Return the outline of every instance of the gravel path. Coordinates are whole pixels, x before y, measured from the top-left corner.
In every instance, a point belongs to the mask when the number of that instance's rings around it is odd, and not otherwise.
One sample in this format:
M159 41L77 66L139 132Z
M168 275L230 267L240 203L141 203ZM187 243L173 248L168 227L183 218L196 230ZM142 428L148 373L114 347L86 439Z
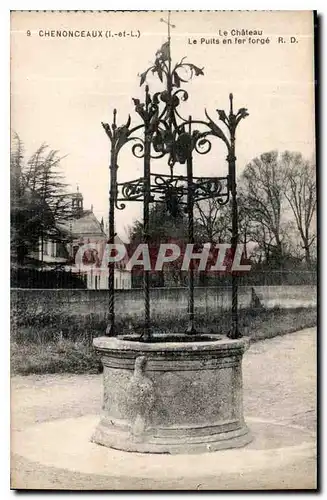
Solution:
M261 418L301 426L314 432L316 423L316 328L312 328L253 344L244 357L243 366L244 394L244 406L245 416ZM36 423L58 419L80 416L91 413L98 414L101 407L102 386L100 375L46 375L44 376L17 376L12 378L12 430L19 430ZM42 475L42 488L58 488L58 478L53 470L29 462L21 457L12 458L12 476L15 484L28 484L31 489L38 486ZM294 477L303 477L316 466L312 461L292 472ZM72 476L68 479L78 487L87 488L87 479L79 477L75 481ZM123 484L125 489L129 487L141 488L142 485ZM118 484L111 484L112 489L123 487ZM257 487L264 488L270 486L265 483ZM236 488L232 481L227 487Z

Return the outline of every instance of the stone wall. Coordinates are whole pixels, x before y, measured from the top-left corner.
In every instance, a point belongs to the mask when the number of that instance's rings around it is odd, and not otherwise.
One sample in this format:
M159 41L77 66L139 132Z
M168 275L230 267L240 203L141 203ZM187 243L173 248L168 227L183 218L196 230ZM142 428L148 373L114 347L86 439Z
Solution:
M60 314L72 316L79 315L87 316L91 314L102 318L108 310L109 296L107 290L57 289L11 289L11 303L12 311L23 311L32 315L46 313ZM301 285L299 286L258 286L254 287L256 293L263 305L269 308L278 306L284 308L307 307L316 306L316 285ZM187 288L157 288L151 290L151 311L153 315L168 315L171 311L183 313L187 311ZM211 311L224 310L231 308L231 288L208 287L208 288L196 287L195 292L195 307L197 311L210 314ZM128 290L115 290L115 301L117 318L128 316L139 317L143 316L143 293L141 289L132 289ZM251 304L251 287L239 287L239 306L244 309Z

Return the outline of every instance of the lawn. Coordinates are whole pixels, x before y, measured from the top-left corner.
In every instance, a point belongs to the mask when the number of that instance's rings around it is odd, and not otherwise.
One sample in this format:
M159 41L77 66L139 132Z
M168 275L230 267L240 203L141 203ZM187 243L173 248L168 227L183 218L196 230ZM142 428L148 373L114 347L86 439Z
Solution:
M79 324L72 316L59 324L65 328L59 328L53 320L38 322L34 324L30 321L25 324L16 321L12 322L11 351L11 373L21 375L55 373L98 373L102 371L100 357L95 352L92 346L92 338L103 335L105 331L105 322L89 319L85 325ZM316 325L317 317L316 308L307 308L285 309L277 308L269 309L261 308L256 310L240 310L239 323L241 332L253 342L293 332ZM209 315L199 315L197 319L198 330L204 333L216 333L224 335L229 331L231 318L230 312L219 312ZM159 332L176 333L185 331L188 319L184 316L180 318L169 319L161 317L152 317L153 330ZM132 331L141 331L142 324L133 325L129 322L120 320L117 325L117 331L124 333Z

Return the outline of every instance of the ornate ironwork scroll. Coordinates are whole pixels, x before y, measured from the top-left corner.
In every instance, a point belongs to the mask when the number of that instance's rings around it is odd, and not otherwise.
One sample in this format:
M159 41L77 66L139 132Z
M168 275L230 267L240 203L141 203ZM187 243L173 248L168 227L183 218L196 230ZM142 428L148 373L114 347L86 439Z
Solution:
M151 174L151 197L150 202L166 202L170 199L174 199L175 203L183 205L187 204L186 198L187 194L187 177L181 175L177 176L173 176L162 174ZM192 186L194 203L210 198L217 198L218 204L223 205L228 204L229 198L228 177L194 177L190 182L190 186ZM125 203L119 204L117 202L128 201L144 201L144 177L121 183L117 183L117 199L116 208L120 209L125 208Z
M211 198L216 198L220 205L224 205L228 203L229 199L229 181L228 177L210 177L206 178L194 178L196 182L193 182L194 198L194 202L199 202L199 201Z
M117 201L123 201L121 200L130 201L144 201L144 178L143 177L130 181L122 183L118 183L118 190L121 189L121 194L118 194Z

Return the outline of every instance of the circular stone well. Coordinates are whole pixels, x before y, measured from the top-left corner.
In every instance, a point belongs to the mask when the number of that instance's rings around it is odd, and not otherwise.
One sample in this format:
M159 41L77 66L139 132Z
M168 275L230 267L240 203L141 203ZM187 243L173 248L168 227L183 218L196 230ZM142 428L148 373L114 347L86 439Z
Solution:
M171 335L159 334L154 336L151 343L139 342L129 335L122 338L102 337L93 339L95 348L102 355L104 396L102 417L92 437L92 441L104 446L122 450L144 453L200 453L222 449L242 447L251 441L251 436L243 418L242 383L242 357L249 344L245 339L232 340L213 335L208 336L188 337L184 335Z

